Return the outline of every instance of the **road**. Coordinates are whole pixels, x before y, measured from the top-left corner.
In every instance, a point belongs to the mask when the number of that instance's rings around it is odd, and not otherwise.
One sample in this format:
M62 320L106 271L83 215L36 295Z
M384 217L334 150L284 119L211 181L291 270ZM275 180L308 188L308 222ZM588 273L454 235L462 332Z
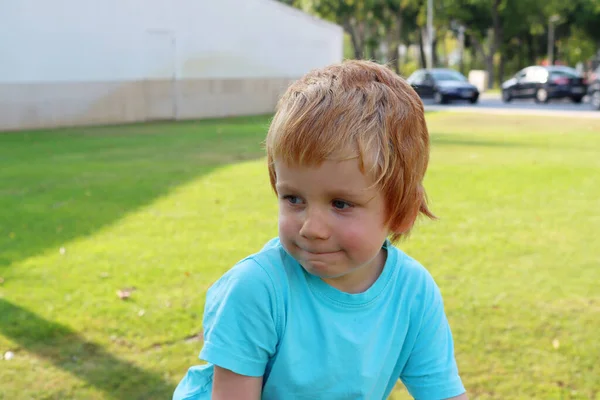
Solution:
M484 93L477 104L473 105L467 102L456 102L445 105L437 105L431 100L427 99L423 100L426 111L477 112L478 113L523 115L550 116L570 117L590 119L600 119L600 110L594 110L589 103L575 104L567 100L561 100L551 101L547 104L538 104L531 100L514 100L510 103L503 103L499 94L486 94Z

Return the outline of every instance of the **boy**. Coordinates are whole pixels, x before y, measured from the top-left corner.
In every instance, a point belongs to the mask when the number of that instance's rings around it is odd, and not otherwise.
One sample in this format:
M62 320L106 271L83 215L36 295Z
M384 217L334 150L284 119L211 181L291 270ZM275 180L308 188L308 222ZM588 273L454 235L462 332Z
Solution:
M267 158L271 183L279 202L279 237L270 241L261 251L241 261L208 290L204 316L204 345L199 357L209 364L191 368L174 393L174 399L256 400L261 399L386 399L399 378L417 400L467 399L454 360L453 341L438 287L420 264L390 244L409 233L419 213L434 218L427 207L422 183L428 163L429 141L422 103L412 88L390 70L372 62L349 61L310 72L290 87L280 101L266 139Z

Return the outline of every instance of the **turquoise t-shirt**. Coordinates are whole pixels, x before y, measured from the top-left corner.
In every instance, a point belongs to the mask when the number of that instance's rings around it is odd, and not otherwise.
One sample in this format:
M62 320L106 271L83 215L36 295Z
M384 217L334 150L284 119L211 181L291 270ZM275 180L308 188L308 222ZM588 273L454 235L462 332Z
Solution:
M284 249L278 239L272 239L260 252L241 261L224 275L208 290L203 321L205 342L199 356L209 364L191 367L174 392L174 400L211 399L213 365L247 376L263 376L262 400L311 399L386 399L399 378L415 399L438 400L460 395L465 392L455 364L453 341L439 290L430 274L417 262L386 241L387 259L381 275L367 291L357 294L344 293L305 271Z

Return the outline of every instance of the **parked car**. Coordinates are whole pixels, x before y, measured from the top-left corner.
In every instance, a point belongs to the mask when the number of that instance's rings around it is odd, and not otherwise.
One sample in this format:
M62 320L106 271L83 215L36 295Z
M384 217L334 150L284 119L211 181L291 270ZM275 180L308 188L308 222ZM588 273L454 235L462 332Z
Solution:
M595 109L600 110L600 64L590 76L590 80L588 88L588 93L590 97L590 102Z
M512 78L506 81L502 85L502 98L504 102L509 102L513 99L522 98L532 98L539 103L546 103L552 99L570 98L574 103L580 103L585 95L587 90L587 85L583 76L576 70L572 68L564 66L530 66L520 71Z
M452 100L467 100L473 104L477 102L480 94L477 88L473 85L469 83L466 77L457 71L449 69L420 69L411 74L407 80L419 95L422 98L433 98L437 104L445 104Z

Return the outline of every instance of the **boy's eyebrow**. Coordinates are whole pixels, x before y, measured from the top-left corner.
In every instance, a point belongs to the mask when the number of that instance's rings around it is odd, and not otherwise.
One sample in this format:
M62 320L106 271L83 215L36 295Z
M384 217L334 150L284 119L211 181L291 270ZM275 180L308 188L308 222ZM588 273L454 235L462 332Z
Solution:
M279 191L284 190L291 191L295 191L296 189L289 185L285 183L281 183L277 182L276 185L277 190Z
M369 193L367 189L356 191L352 191L344 189L335 189L328 192L329 197L349 197L353 198L357 197L361 197ZM286 183L276 183L276 187L278 191L287 191L294 192L299 191L292 186Z

